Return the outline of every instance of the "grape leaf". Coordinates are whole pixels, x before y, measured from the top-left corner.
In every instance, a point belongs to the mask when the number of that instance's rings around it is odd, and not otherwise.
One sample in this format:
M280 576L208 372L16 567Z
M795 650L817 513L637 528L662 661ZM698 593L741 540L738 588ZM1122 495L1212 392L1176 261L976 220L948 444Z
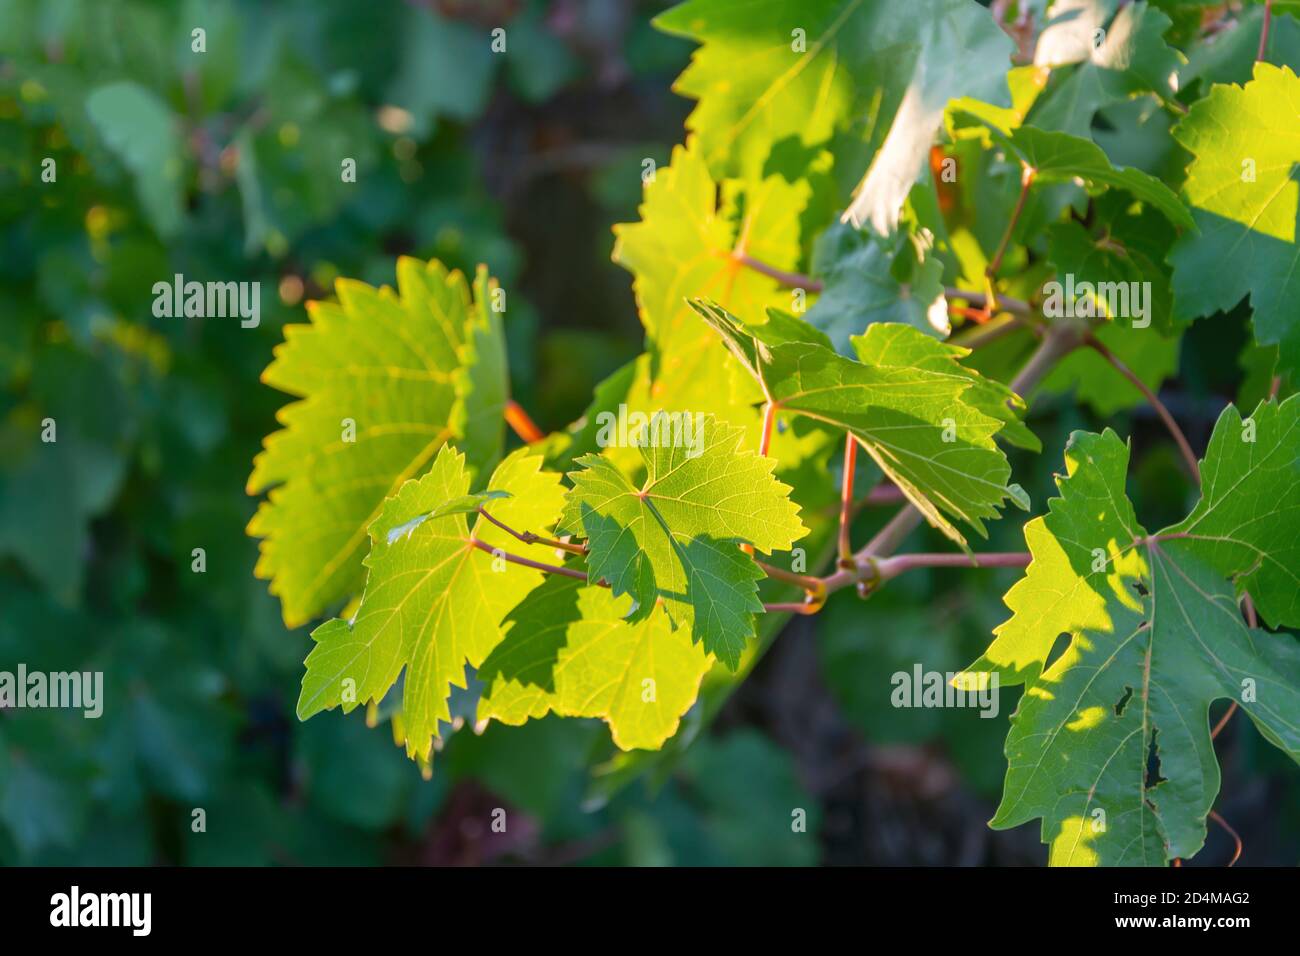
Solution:
M1300 536L1296 533L1300 514L1300 484L1295 480L1300 462L1300 400L1292 396L1282 403L1262 402L1248 423L1244 423L1236 406L1226 407L1211 437L1201 469L1203 496L1186 520L1167 530L1196 536L1198 556L1224 576L1233 578L1239 592L1249 591L1262 618L1277 626L1300 626Z
M631 594L636 603L628 618L632 623L648 619L660 598L673 627L689 627L693 638L734 670L753 627L753 614L763 611L756 587L764 572L737 545L747 543L766 553L788 549L807 532L788 496L790 488L772 477L775 461L740 448L743 431L705 415L694 427L694 442L657 440L648 429L643 433L651 442L639 448L649 474L639 490L607 458L588 455L576 461L581 468L569 474L574 486L567 499L563 527L588 539L588 577L608 582L615 595Z
M367 528L390 496L406 481L423 473L445 442L464 439L472 471L490 467L503 439L500 407L505 401L505 371L499 319L482 300L492 289L483 270L476 284L481 299L475 306L465 277L438 264L403 258L397 263L398 294L346 279L337 283L338 303L314 302L308 305L311 326L290 326L262 380L301 399L278 413L284 428L267 438L247 484L250 495L271 489L249 524L247 533L263 539L256 574L271 579L271 592L281 597L285 623L296 627L360 589Z
M807 184L795 185L775 176L745 188L734 182L715 183L704 162L698 143L693 138L685 148L675 147L670 166L659 170L646 186L640 222L616 225L613 259L634 274L634 291L652 355L647 401L652 403L668 395L682 407L736 417L728 403L713 404L731 397L731 382L710 334L696 322L686 302L688 296L708 295L745 314L761 315L768 305L790 306L792 296L774 280L743 265L732 253L746 254L777 269L794 270L799 260L799 214L808 200Z
M1066 133L1043 130L1028 125L1006 129L990 111L954 110L949 114L955 130L969 129L977 125L987 129L993 141L1034 171L1037 183L1064 183L1079 179L1095 187L1112 187L1121 189L1159 210L1174 224L1191 229L1194 225L1191 214L1174 193L1161 181L1135 168L1113 166L1102 149L1094 143Z
M892 232L905 197L922 168L948 100L967 95L990 101L1007 99L1005 76L1013 46L986 10L970 0L918 0L906 6L879 0L693 0L657 17L655 26L702 43L674 89L699 101L686 123L697 135L710 169L718 175L758 178L775 144L794 137L807 148L826 143L838 132L857 131L867 123L889 131L864 180L851 213L856 226L870 221L878 232Z
M1244 84L1250 81L1257 57L1264 16L1264 7L1258 4L1244 10L1208 43L1201 44L1188 51L1188 63L1180 72L1178 84L1183 91L1189 91L1197 81L1207 89L1211 84L1226 83ZM1271 13L1267 52L1263 59L1275 65L1285 65L1294 72L1300 68L1300 22L1293 13L1276 8Z
M1037 101L1028 119L1033 126L1089 138L1094 118L1102 108L1149 92L1164 100L1172 100L1176 92L1175 79L1186 61L1180 52L1166 43L1163 36L1173 23L1163 12L1139 1L1122 7L1111 22L1100 43L1094 43L1093 29L1102 25L1083 16L1074 22L1058 22L1045 30L1036 50L1035 63L1054 67L1078 62L1068 77ZM1049 40L1050 32L1070 30L1075 43L1066 41L1058 46Z
M676 732L682 715L695 702L703 677L714 661L685 629L673 630L663 610L656 610L646 619L632 624L624 620L633 602L627 595L614 596L609 589L588 585L569 577L553 576L532 592L506 617L507 634L478 669L477 679L485 684L476 715L516 725L551 712L568 717L599 717L608 722L615 744L623 749L657 749Z
M369 572L362 600L351 620L331 619L312 632L315 646L308 656L297 712L300 720L341 705L345 713L362 704L383 699L405 666L402 717L408 754L427 761L439 720L451 720L447 701L452 686L465 687L464 665L479 666L502 638L501 618L543 580L543 572L494 558L470 544L471 531L463 510L413 523L467 494L471 480L464 455L444 445L430 470L420 479L406 482L369 525L371 551L364 561ZM487 484L492 491L507 493L488 504L492 515L516 530L540 532L556 523L564 503L559 474L540 471L542 460L521 449L501 463ZM480 516L473 526L472 537L492 547L545 563L554 553L544 546L523 544ZM402 534L389 537L392 529L406 527Z
M850 336L877 322L904 322L929 334L945 336L951 331L943 285L943 264L936 256L917 254L909 237L903 236L892 242L856 230L846 224L834 224L818 238L813 259L813 273L824 278L824 287L815 306L807 314L807 322L829 334L839 352L848 353ZM903 271L901 279L894 271Z
M1138 290L1144 303L1141 317L1135 300L1130 299L1129 315L1107 316L1105 296L1093 297L1094 310L1103 321L1093 333L1153 391L1158 391L1162 383L1178 371L1179 341L1174 329L1170 269L1162 261L1175 236L1172 227L1152 209L1144 208L1137 214L1119 208L1109 195L1098 202L1097 217L1106 224L1103 234L1095 240L1084 227L1074 221L1054 225L1048 232L1048 259L1057 269L1057 282L1067 289L1067 278L1075 286L1086 281L1095 289L1103 283L1121 283L1131 290ZM1094 349L1081 349L1063 359L1044 380L1041 387L1048 392L1074 391L1077 397L1106 417L1146 401L1143 394ZM1134 320L1148 327L1133 327Z
M982 376L977 372L960 364L960 359L970 354L970 350L950 343L937 343L927 337L922 338L895 326L888 326L872 334L853 337L852 344L859 360L866 365L918 368L940 374L962 376L970 382L970 388L962 394L962 400L986 415L1003 423L998 436L1014 446L1041 452L1041 443L1023 421L1026 403L1005 384Z
M1175 139L1194 155L1184 187L1199 233L1183 236L1170 253L1177 320L1184 321L1230 309L1249 295L1256 339L1262 345L1280 345L1280 366L1291 371L1300 366L1300 325L1294 321L1294 304L1300 296L1300 246L1297 242L1297 217L1300 212L1300 125L1300 80L1291 70L1258 62L1252 81L1244 86L1215 86L1174 129Z
M1205 820L1219 789L1219 773L1209 730L1209 706L1217 699L1235 699L1266 738L1300 761L1300 647L1292 636L1247 628L1228 577L1243 575L1282 624L1296 622L1295 581L1282 562L1294 556L1298 500L1293 477L1300 466L1300 401L1261 405L1254 418L1255 441L1243 441L1243 423L1233 407L1221 417L1202 468L1205 496L1188 520L1150 539L1142 529L1124 492L1129 450L1115 434L1074 433L1066 454L1068 476L1057 481L1062 496L1049 502L1049 513L1025 526L1033 563L1004 599L1014 616L999 628L987 653L955 681L965 690L983 685L991 672L1004 684L1027 684L1005 745L1009 766L1001 805L990 825L1002 829L1039 817L1054 865L1157 865L1198 852L1205 839ZM1058 634L1069 638L1068 646L1053 660Z
M874 324L853 343L858 352L872 358L896 357L903 365L862 364L813 342L763 343L727 312L709 303L695 302L696 310L761 382L766 394L780 409L853 434L891 480L936 528L964 547L966 539L943 514L954 515L985 535L983 519L997 517L997 509L1008 496L1024 507L1029 503L1020 487L1006 484L1011 471L1005 455L992 440L1004 424L965 399L979 377L956 363L952 348L905 324ZM943 362L944 373L917 366Z

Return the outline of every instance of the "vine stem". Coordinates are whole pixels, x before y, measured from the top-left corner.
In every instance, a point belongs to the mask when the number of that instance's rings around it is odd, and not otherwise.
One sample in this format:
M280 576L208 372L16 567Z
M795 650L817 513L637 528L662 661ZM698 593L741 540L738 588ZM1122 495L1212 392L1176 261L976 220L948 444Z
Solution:
M1084 338L1085 344L1097 353L1140 391L1148 402L1155 410L1176 443L1194 481L1200 486L1200 473L1198 460L1185 435L1168 409L1159 399L1157 395L1117 356L1089 331Z
M1255 608L1249 593L1243 593L1242 608L1248 626L1252 629L1258 628L1258 620ZM1217 739L1239 708L1237 701L1233 700L1227 710L1214 727L1211 733L1212 740Z
M488 521L500 528L524 544L531 545L535 544L550 547L579 555L587 554L588 549L583 545L540 536L529 531L519 532L492 516L481 504L478 508L478 513Z
M1000 243L993 258L986 268L985 273L991 288L991 284L1001 266L1005 254L1009 246L1015 228L1024 210L1030 190L1036 176L1036 169L1022 162L1021 187L1019 196Z
M529 445L545 439L545 434L536 424L524 409L515 400L508 400L504 412L505 420L520 439Z
M906 503L906 497L898 487L885 481L871 490L863 500L862 504L869 506L880 506Z
M877 568L881 581L888 580L910 570L922 568L962 567L985 568L1024 568L1031 562L1031 555L1027 552L997 552L980 554L952 553L910 553L887 558L877 561Z
M824 580L828 595L849 585L858 585L866 591L878 585L876 559L891 554L922 521L922 515L915 505L909 504L900 510L854 558L855 569L842 569ZM1081 344L1081 337L1077 331L1067 326L1053 326L1046 331L1037 349L1010 385L1011 389L1022 395L1031 392L1057 363Z
M1243 851L1243 842L1240 836L1234 828L1228 824L1226 820L1214 810L1210 810L1209 815L1211 819L1224 829L1235 842L1235 850L1232 858L1226 866L1231 867L1237 863Z
M847 433L846 438L839 521L838 544L838 551L841 567L853 565L853 556L850 538L850 531L853 514L853 493L855 477L857 442L852 433Z
M589 581L589 577L586 572L536 561L504 551L478 539L472 537L466 540L473 547L495 557L500 557L508 562L552 574L556 574L584 581ZM608 587L607 583L602 580L597 584Z
M822 281L806 275L790 271L782 270L756 259L743 252L733 252L731 255L733 260L754 271L773 279L783 286L794 288L801 288L807 291L817 293L824 291L824 285Z
M953 287L944 287L945 298L967 301L973 308L986 312L995 307L1000 310L1024 317L1030 317L1034 312L1034 308L1027 302L1010 297L998 297L995 303L991 302L988 296L983 293L968 291Z
M974 350L998 340L1024 327L1024 319L1015 314L1006 314L993 319L969 329L965 329L950 339L951 344Z
M768 401L765 405L764 410L759 451L760 456L768 457L774 428L775 415L778 407L774 401Z
M1265 59L1270 30L1272 14L1273 0L1266 0L1264 7L1263 21L1256 61L1262 61Z

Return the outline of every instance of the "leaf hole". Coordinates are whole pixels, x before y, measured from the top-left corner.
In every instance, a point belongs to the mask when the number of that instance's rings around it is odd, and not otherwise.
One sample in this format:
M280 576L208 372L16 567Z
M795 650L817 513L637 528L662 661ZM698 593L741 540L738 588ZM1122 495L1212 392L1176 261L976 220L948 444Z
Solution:
M1126 685L1124 693L1114 706L1114 712L1117 717L1122 717L1126 708L1133 695L1133 688Z

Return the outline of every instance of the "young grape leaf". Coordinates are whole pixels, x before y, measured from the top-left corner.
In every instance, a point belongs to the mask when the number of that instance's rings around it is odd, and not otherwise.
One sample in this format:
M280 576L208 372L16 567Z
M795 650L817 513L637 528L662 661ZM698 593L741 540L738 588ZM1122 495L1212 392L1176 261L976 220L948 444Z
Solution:
M343 279L337 285L339 303L309 303L310 326L287 326L285 339L262 381L303 399L283 408L277 417L285 427L267 438L247 484L250 495L271 489L247 528L249 534L263 539L256 574L271 579L271 592L280 596L286 625L298 626L360 589L367 529L386 501L406 481L423 473L446 441L464 440L472 472L490 467L504 441L500 409L505 399L504 351L499 318L482 299L493 289L482 270L476 284L481 300L474 304L466 278L435 261L427 264L405 257L397 265L398 293Z
M1006 99L1005 75L1014 46L988 13L972 0L917 0L907 5L874 0L690 0L655 19L656 27L702 43L674 89L699 101L686 125L698 135L708 165L716 174L758 178L776 144L793 137L808 148L828 142L834 134L869 127L889 131L858 193L852 212L856 226L870 221L879 233L893 231L905 196L920 172L948 100L967 95L990 101Z
M756 591L764 572L737 545L747 543L766 553L788 549L807 532L785 485L772 476L776 461L741 449L742 430L705 415L681 441L650 426L642 434L646 442L639 448L648 472L644 485L637 489L608 458L587 455L576 462L582 468L570 474L574 486L567 497L563 527L586 537L589 550L587 569L591 581L606 580L615 595L630 594L636 603L627 619L632 622L648 620L660 599L674 628L689 627L695 640L735 670L746 640L753 634L753 615L763 610Z
M1035 172L1035 183L1064 183L1079 179L1094 187L1111 187L1121 189L1159 210L1174 224L1189 229L1195 228L1192 216L1174 193L1161 181L1135 168L1113 166L1102 149L1094 143L1066 133L1044 130L1029 126L1006 128L988 111L954 110L949 113L953 129L959 131L983 126L994 142Z
M863 356L901 361L901 366L856 362L814 342L789 342L773 345L755 339L756 334L724 310L710 303L694 302L696 310L761 382L766 395L778 408L853 434L885 473L934 526L964 547L966 539L943 514L954 515L985 535L983 519L998 517L997 508L1009 497L1022 506L1029 505L1022 488L1007 484L1011 466L992 438L1004 427L1004 411L992 416L979 409L978 400L989 401L991 382L974 389L975 403L964 395L983 379L957 364L953 348L905 324L874 324L852 344Z
M695 701L704 675L713 664L711 656L691 639L688 629L673 629L664 611L656 609L648 618L632 624L626 620L633 599L568 577L553 576L532 592L506 617L506 635L478 669L476 678L485 684L476 715L518 725L551 712L568 717L598 717L607 721L615 744L622 749L657 749L676 732L682 715Z
M1281 367L1293 371L1300 366L1300 323L1294 321L1296 300L1300 299L1300 245L1297 241L1297 218L1300 213L1300 123L1300 79L1290 69L1257 62L1253 80L1244 86L1215 86L1174 129L1175 139L1194 155L1184 187L1199 233L1182 237L1170 254L1177 319L1184 321L1230 309L1249 295L1256 341L1262 345L1279 344Z
M471 531L463 509L455 507L443 517L427 517L467 495L471 480L464 455L445 445L424 477L404 484L369 525L371 551L364 561L368 571L363 597L351 620L331 619L315 630L297 709L300 720L341 705L345 713L364 703L382 700L405 666L402 713L408 755L427 760L439 720L451 720L447 700L452 686L465 687L465 664L478 667L502 638L501 618L543 580L543 573L481 552L472 540L538 561L552 561L554 551L541 545L525 545L494 524L478 516ZM540 471L541 459L521 449L502 462L487 484L491 490L510 495L487 502L492 515L515 530L540 532L556 523L564 503L559 474ZM389 535L396 528L406 529L398 536Z
M1220 785L1211 737L1208 707L1218 699L1234 699L1266 738L1300 761L1300 646L1290 634L1272 634L1246 627L1229 577L1242 576L1283 625L1296 623L1295 581L1284 562L1294 557L1300 507L1294 479L1300 464L1300 401L1259 406L1249 431L1231 407L1221 418L1201 470L1206 482L1203 500L1187 521L1150 538L1139 524L1124 491L1129 449L1114 433L1075 433L1066 452L1067 473L1047 514L1025 526L1033 563L1004 599L1014 616L998 629L988 652L955 681L963 689L981 687L994 673L1002 684L1027 684L1005 745L1009 763L1002 802L991 825L1002 829L1040 818L1053 865L1158 865L1197 853L1205 839L1205 822ZM1070 641L1055 657L1058 635Z
M773 279L743 265L735 254L748 255L777 269L794 270L800 253L799 215L809 197L807 184L795 185L775 176L745 188L734 182L715 183L693 138L685 148L675 147L670 167L658 170L646 187L640 222L616 225L613 259L633 274L636 298L652 355L649 401L671 397L678 407L730 415L731 408L712 404L729 398L732 390L729 372L709 333L696 322L686 302L688 296L710 295L746 314L762 314L768 306L790 307L792 296Z

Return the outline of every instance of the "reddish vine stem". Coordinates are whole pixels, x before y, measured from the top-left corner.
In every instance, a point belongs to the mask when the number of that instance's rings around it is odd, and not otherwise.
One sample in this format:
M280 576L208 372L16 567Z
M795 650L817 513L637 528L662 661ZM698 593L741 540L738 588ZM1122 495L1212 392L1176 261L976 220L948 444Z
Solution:
M774 428L775 415L778 407L775 402L769 401L765 404L759 450L759 454L764 457L768 456Z
M996 303L992 303L986 294L968 291L952 287L944 287L945 298L967 301L973 308L988 314L992 308L1010 313L1023 317L1028 317L1034 314L1034 308L1027 302L1010 297L998 297Z
M766 613L791 613L803 615L814 615L821 610L821 605L814 602L807 603L764 603L763 608Z
M1237 702L1233 701L1227 710L1211 732L1212 741L1217 738L1236 712L1238 708Z
M1258 628L1258 619L1252 599L1248 593L1243 593L1242 608L1248 626L1252 629ZM1211 735L1212 740L1216 739L1239 709L1238 703L1234 700L1212 730Z
M755 563L770 577L800 586L812 596L825 590L823 579L812 576L795 573L768 564L755 558Z
M838 541L839 562L841 567L852 567L854 562L850 538L850 532L853 514L853 494L855 475L857 444L855 437L850 432L846 436L839 522Z
M906 503L906 497L898 487L886 482L874 487L863 500L862 504L868 506L880 506Z
M466 541L475 548L495 557L499 557L508 562L552 574L556 574L584 581L589 581L589 577L586 572L536 561L496 548L476 538L470 538ZM602 580L596 584L608 587L607 583Z
M505 524L490 514L481 504L478 509L478 513L491 523L495 525L523 543L529 545L540 545L566 551L573 554L585 555L588 550L585 545L544 537L528 531L519 532Z
M1026 552L995 553L978 554L952 553L917 553L905 554L879 560L877 564L877 571L882 582L914 569L923 568L957 567L1000 568L1023 568L1031 562L1031 555Z
M1266 0L1264 7L1263 21L1256 61L1262 61L1265 59L1271 24L1273 0Z
M1228 862L1227 867L1233 867L1240 858L1244 847L1243 842L1240 836L1234 828L1228 824L1224 818L1214 810L1210 810L1209 815L1211 819L1224 829L1235 842L1235 850L1232 859Z
M990 285L993 281L1002 264L1003 259L1011 241L1014 230L1024 210L1030 190L1036 175L1036 170L1026 164L1022 164L1021 185L1020 194L1000 243L993 258L986 268L985 273ZM997 303L989 303L995 307Z
M1085 335L1084 343L1096 352L1140 391L1159 416L1176 443L1193 479L1199 487L1200 481L1199 463L1186 437L1167 407L1161 402L1156 394L1120 359L1090 332Z
M824 283L812 277L798 273L779 269L752 257L742 252L732 252L733 260L750 269L773 279L782 285L792 288L801 288L810 292L819 293L824 290Z
M992 319L973 328L965 329L950 339L952 344L974 350L998 340L1024 327L1024 321L1019 315L1009 314Z
M513 400L509 400L505 406L504 415L506 421L519 438L529 445L545 439L545 434L519 404Z

